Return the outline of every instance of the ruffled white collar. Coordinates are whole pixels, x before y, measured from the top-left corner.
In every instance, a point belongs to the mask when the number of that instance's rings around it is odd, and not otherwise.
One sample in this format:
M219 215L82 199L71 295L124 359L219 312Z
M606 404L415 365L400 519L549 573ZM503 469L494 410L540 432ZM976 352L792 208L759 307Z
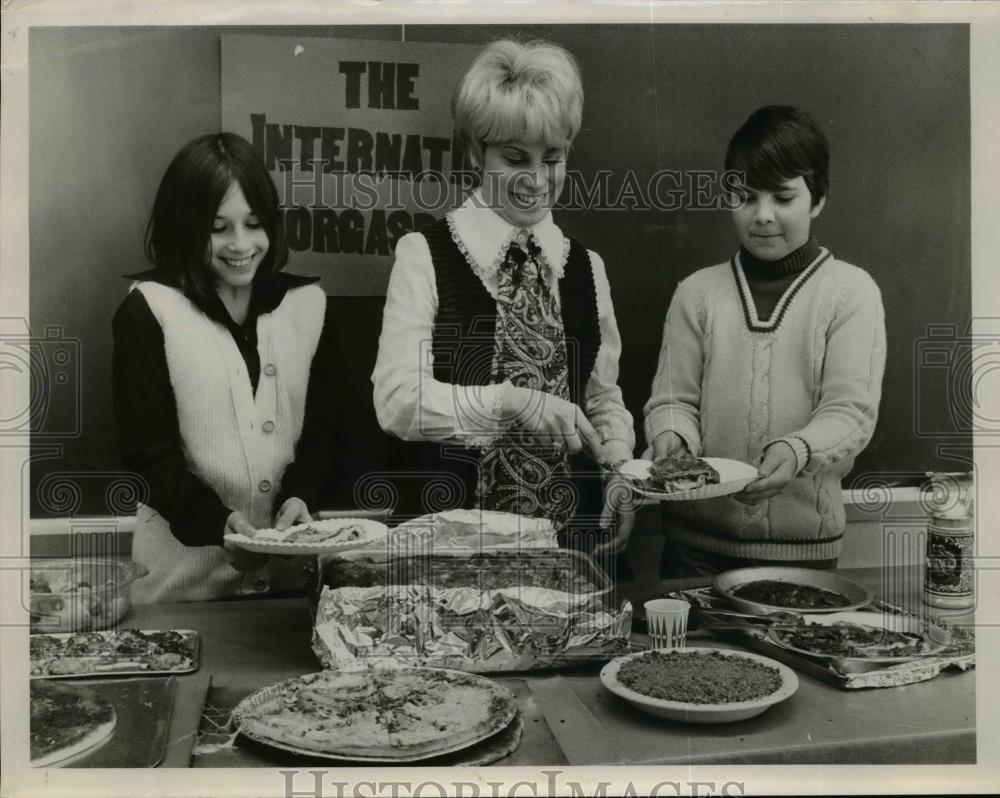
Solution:
M510 241L523 229L512 225L486 206L480 191L472 193L460 207L448 213L446 218L453 239L463 253L473 270L484 280L494 281ZM543 265L558 281L563 275L569 249L569 241L554 222L550 211L543 220L528 229L542 250Z

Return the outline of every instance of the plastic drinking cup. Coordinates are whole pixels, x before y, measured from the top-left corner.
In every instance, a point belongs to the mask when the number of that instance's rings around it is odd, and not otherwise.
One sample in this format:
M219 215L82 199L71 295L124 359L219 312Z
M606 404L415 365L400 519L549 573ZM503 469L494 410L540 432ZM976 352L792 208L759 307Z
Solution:
M690 604L682 600L668 599L655 599L644 603L645 608L651 648L661 650L684 649Z

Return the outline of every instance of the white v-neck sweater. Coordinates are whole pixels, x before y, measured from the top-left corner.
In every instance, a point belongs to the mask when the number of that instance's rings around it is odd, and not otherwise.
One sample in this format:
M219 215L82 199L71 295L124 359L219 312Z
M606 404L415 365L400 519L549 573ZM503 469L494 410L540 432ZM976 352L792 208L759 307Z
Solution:
M788 437L804 467L781 494L752 507L728 497L670 504L668 511L676 522L667 530L668 538L703 550L734 557L767 560L820 560L838 557L845 524L840 482L873 434L880 399L886 349L884 312L878 287L867 273L822 251L785 292L769 319L759 320L738 256L728 262L697 271L678 285L667 314L657 373L645 408L647 441L670 429L681 435L694 455L730 458L757 465L767 444Z

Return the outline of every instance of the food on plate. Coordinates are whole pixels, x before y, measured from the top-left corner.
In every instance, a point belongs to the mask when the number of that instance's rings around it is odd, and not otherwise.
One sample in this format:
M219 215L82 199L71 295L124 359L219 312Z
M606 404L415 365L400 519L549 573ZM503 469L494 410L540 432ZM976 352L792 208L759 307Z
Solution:
M318 544L348 543L364 539L366 535L365 528L357 522L333 519L290 526L281 532L275 529L260 530L254 539L289 543Z
M809 585L800 585L785 581L763 579L741 584L731 590L731 595L738 598L770 606L807 610L825 609L847 607L853 603L849 597L837 592Z
M897 658L917 656L934 651L932 644L922 635L917 633L893 631L880 626L855 624L843 620L827 625L810 622L797 627L772 630L772 635L787 646L810 653L831 656L855 658Z
M694 704L725 704L750 701L771 695L782 686L781 674L777 669L760 662L737 656L730 656L717 652L653 651L647 655L630 659L623 663L617 674L618 683L634 692L661 700Z
M470 744L506 727L517 713L516 699L505 689L481 677L455 671L426 668L404 668L350 672L324 671L277 684L267 700L244 702L235 713L240 730L256 738L306 750L365 758L400 758Z
M685 453L681 453L656 459L650 467L647 482L648 487L654 490L669 493L688 491L712 484L717 484L721 481L718 471L704 460Z
M40 767L61 761L83 751L111 733L116 720L114 708L91 690L80 686L37 680L30 683L30 759L33 766Z
M31 634L29 645L32 675L53 676L84 675L98 673L141 671L183 671L193 669L195 662L196 635L192 632L181 633L175 630L157 631L144 631L126 629L116 632L112 631L53 635Z

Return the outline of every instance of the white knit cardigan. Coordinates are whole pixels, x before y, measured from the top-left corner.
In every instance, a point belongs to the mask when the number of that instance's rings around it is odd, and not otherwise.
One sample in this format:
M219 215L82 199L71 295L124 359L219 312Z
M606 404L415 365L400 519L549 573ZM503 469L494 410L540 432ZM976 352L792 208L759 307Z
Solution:
M292 462L302 429L310 369L322 329L326 304L323 289L312 285L289 289L278 308L257 318L257 333L261 367L257 390L254 394L244 361L230 332L221 324L209 318L177 290L151 281L137 284L163 331L166 359L177 408L179 426L187 468L216 492L224 505L243 514L257 528L271 526L275 498L286 467ZM150 568L151 574L136 583L136 602L198 600L268 589L267 572L244 574L233 569L225 552L217 546L185 547L171 534L168 523L152 508L141 506L133 546L134 558Z
M822 251L784 294L769 320L758 319L738 255L730 262L699 270L679 284L668 310L657 371L644 415L648 442L667 429L679 433L694 455L730 458L757 465L767 444L787 437L800 456L800 472L782 493L753 507L727 497L674 504L670 508L676 521L667 532L669 538L704 550L733 557L769 560L827 560L838 556L845 523L840 481L873 434L879 405L886 350L884 312L878 287L867 273Z

